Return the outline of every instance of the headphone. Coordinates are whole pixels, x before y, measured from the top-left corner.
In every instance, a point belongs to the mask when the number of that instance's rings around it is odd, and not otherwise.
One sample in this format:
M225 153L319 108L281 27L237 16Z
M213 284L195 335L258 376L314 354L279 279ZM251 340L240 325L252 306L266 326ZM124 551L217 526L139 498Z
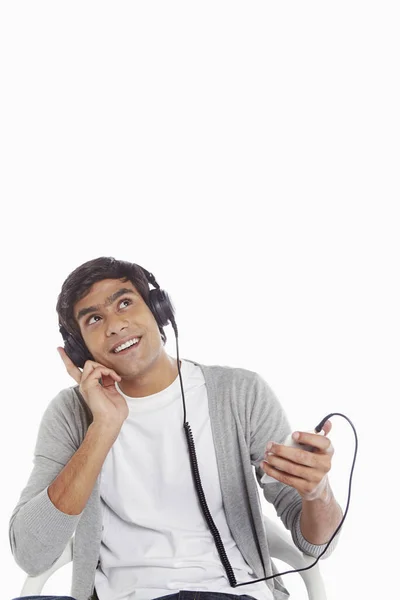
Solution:
M154 317L160 330L170 323L176 330L176 325L174 316L175 310L167 293L161 289L153 274L136 264L134 266L139 268L145 275L148 283L153 285L154 289L150 289L148 299L146 302ZM82 368L87 360L94 360L84 342L71 333L59 322L59 330L64 341L64 350L69 357L76 366Z

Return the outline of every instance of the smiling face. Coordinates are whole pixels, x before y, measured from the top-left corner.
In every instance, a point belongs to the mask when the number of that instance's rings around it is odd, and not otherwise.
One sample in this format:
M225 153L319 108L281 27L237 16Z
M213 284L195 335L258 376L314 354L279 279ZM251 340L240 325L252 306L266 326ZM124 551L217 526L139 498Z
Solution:
M74 317L80 329L84 341L95 361L116 371L123 378L120 387L126 394L134 396L145 396L160 391L172 383L177 373L176 363L165 352L157 322L147 304L131 282L120 279L105 279L92 285L87 295L74 305Z

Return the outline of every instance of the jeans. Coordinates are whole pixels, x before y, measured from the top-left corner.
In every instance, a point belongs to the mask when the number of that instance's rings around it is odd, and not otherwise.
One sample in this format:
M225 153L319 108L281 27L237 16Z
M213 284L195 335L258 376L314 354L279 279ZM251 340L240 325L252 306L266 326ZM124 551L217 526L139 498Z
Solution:
M242 595L204 591L191 591L181 590L180 592L171 594L153 599L156 600L254 600L254 598L248 595ZM26 596L18 598L14 598L13 600L76 600L69 596L40 596L36 595L34 596Z
M75 600L73 597L69 596L47 596L36 595L32 596L25 596L12 599L14 600Z

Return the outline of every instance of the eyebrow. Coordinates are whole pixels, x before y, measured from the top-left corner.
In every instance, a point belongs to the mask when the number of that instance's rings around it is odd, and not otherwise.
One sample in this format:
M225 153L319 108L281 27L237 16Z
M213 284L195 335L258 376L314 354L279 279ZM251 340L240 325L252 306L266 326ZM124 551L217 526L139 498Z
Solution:
M123 295L128 294L136 295L133 289L127 288L120 288L120 289L107 298L104 304L104 306L110 305L117 299ZM97 306L92 306L81 309L78 313L76 318L78 322L85 316L89 314L94 313L99 311L102 305L95 305Z

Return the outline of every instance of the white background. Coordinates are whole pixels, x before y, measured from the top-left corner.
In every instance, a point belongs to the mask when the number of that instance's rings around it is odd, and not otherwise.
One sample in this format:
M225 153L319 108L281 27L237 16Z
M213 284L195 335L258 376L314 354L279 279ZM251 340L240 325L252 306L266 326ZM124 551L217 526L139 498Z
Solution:
M2 404L0 549L2 599L18 597L25 575L12 558L8 541L8 520L31 471L33 450L41 415L59 390L72 384L55 349L60 344L55 307L62 282L74 268L89 259L105 255L136 262L154 273L175 304L181 356L209 364L240 366L262 373L281 401L294 428L311 429L329 412L344 412L357 428L360 444L350 508L336 553L321 565L330 600L393 598L398 584L398 479L399 265L399 14L396 2L72 2L8 2L0 4L1 230ZM336 449L331 477L337 499L345 506L354 442L353 432L345 420L334 416L331 437ZM69 566L43 592L69 593ZM286 582L296 600L305 598L298 575L287 575ZM168 352L175 355L173 331L167 327Z

